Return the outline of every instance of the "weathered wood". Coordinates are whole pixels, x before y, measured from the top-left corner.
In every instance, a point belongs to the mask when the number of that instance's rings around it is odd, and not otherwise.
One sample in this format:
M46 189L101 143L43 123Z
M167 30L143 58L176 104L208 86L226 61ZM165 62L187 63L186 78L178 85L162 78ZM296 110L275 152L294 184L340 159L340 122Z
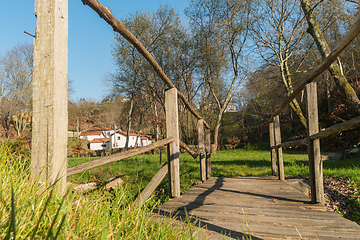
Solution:
M297 140L289 142L281 143L279 146L283 148L288 148L300 146L305 145L307 145L307 138L305 138L303 139Z
M205 131L205 135L206 153L206 177L207 179L211 178L211 133L210 129L206 129Z
M349 130L356 128L360 126L360 117L357 117L345 122L335 125L332 126L324 130L310 136L310 140L312 140L321 139L329 136L335 133L336 133ZM308 138L298 140L289 142L282 143L278 146L280 146L284 148L289 148L298 146L307 145L308 143Z
M316 77L318 76L332 64L337 58L340 54L355 37L359 34L360 30L360 18L359 18L354 25L340 41L336 47L334 49L326 58L323 62L316 67L304 80L294 91L290 96L286 99L278 110L274 112L273 116L271 117L269 121L272 122L274 117L281 113L293 99L299 95L304 89L307 84L315 80Z
M278 181L272 176L267 179L260 177L212 178L184 193L180 199L173 199L162 205L155 213L163 215L170 214L180 220L192 218L198 220L201 227L217 232L221 232L232 239L242 239L242 234L247 232L248 226L252 239L280 239L284 238L293 239L300 239L299 232L304 239L336 239L340 238L353 239L357 238L360 227L356 223L342 217L338 213L323 211L325 207L313 205L309 203L309 198L288 184L284 181Z
M189 146L180 140L179 139L179 144L181 148L185 149L194 159L197 158L199 154L191 149L190 148Z
M167 137L173 137L174 141L168 145L168 162L169 190L170 197L174 198L175 197L180 197L180 184L179 149L179 134L178 111L178 100L177 93L178 93L176 88L169 88L165 93L165 103L166 119L166 123Z
M174 137L170 137L151 144L143 147L131 150L124 152L118 153L108 156L101 158L96 159L89 162L84 163L67 169L67 176L70 176L88 170L113 162L114 162L131 157L144 153L148 152L152 150L170 143L175 141Z
M281 141L281 135L280 124L279 115L278 115L274 117L274 133L276 149L276 154L277 158L278 168L279 180L285 180L284 169L283 160L282 147L280 147Z
M148 62L152 67L163 82L170 88L175 88L175 85L171 82L162 69L151 54L133 34L126 29L122 22L116 19L112 14L109 8L105 7L96 0L82 0L83 4L87 5L91 8L112 27L114 31L119 33L135 47L139 52ZM179 98L182 100L184 104L194 116L198 119L203 119L196 111L193 106L188 100L184 94L177 90ZM204 121L206 128L209 128L209 125Z
M308 136L308 145L309 167L310 178L311 194L311 199L312 203L317 203L324 204L324 199L323 176L323 170L321 157L320 150L320 139L311 140L309 136L310 136L319 132L318 116L317 95L317 91L316 82L312 82L306 86L307 102L307 116Z
M198 148L200 164L200 179L201 181L205 181L206 179L206 165L204 153L205 153L204 134L204 128L203 121L201 118L197 123L198 142Z
M165 177L168 172L168 167L167 163L165 163L156 174L152 179L141 193L137 199L135 200L134 205L135 206L139 207L140 206L147 200L157 187Z
M346 122L335 125L328 128L322 131L315 134L311 135L310 139L312 140L319 139L329 136L332 134L339 132L353 129L360 126L360 117L356 117L358 118L354 118Z
M274 126L273 122L271 122L269 123L269 127L270 145L271 161L272 171L272 175L276 176L276 154L275 143Z
M33 70L33 110L32 135L31 174L33 181L38 180L40 184L44 182L43 187L49 187L55 183L63 194L66 190L67 143L68 119L67 106L68 102L67 95L68 90L67 86L68 78L68 0L35 0L35 16L37 17L36 32L36 37L34 41Z

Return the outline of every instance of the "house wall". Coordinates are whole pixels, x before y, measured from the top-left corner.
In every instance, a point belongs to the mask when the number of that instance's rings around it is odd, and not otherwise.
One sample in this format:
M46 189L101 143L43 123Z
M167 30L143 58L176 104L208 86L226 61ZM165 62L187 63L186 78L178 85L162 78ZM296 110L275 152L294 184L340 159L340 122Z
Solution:
M90 150L102 150L109 149L109 142L105 142L107 143L90 143ZM104 145L105 145L105 147L101 146Z
M106 138L103 133L99 135L90 135L86 136L86 138L85 139L89 141L93 141L91 140L101 138Z

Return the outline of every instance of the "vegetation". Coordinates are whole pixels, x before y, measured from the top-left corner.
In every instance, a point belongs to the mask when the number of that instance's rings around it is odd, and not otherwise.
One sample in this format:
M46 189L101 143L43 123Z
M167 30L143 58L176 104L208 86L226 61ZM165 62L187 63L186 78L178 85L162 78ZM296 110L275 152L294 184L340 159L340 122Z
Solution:
M165 220L153 221L153 216L146 213L153 208L149 205L136 209L131 207L134 195L127 187L116 189L112 192L98 191L83 195L74 193L70 190L65 196L59 196L51 187L42 192L40 183L31 184L29 170L29 161L25 161L12 152L13 148L6 141L0 147L0 239L106 239L193 239L196 233L191 225L183 225L177 226L173 224L173 220Z
M211 156L212 166L212 177L258 176L271 175L271 170L270 153L267 147L267 143L254 145L248 144L243 148L219 151ZM123 160L119 163L113 163L84 173L71 176L68 180L73 182L84 183L93 180L103 183L114 176L121 176L123 180L129 184L136 185L135 193L143 189L160 168L159 155L142 155ZM359 174L360 168L360 163L354 158L348 158L343 161L334 161L328 160L324 161L324 176L343 177L347 177L357 185L360 185L360 178ZM180 154L180 164L181 192L187 191L194 183L200 179L199 162L198 158L194 160L188 153ZM285 176L309 176L307 154L300 154L289 151L283 152ZM162 201L166 200L162 194L168 192L167 179L166 177L156 191L155 196L162 198ZM86 158L70 158L68 162L69 167L80 164L90 160Z

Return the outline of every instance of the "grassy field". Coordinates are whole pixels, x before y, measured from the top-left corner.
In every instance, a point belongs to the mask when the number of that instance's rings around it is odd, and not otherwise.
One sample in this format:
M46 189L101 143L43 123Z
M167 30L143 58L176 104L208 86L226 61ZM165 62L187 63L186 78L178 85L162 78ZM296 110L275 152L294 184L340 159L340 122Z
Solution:
M70 177L68 180L73 182L82 183L93 181L102 184L114 176L119 176L132 187L136 194L141 191L161 167L159 155L143 155L131 158L114 163ZM267 149L267 144L260 144L257 149L253 150L239 149L219 151L211 156L212 166L212 176L217 177L252 176L258 176L271 175L271 170L270 153ZM330 160L324 161L324 176L347 177L352 181L354 185L360 186L360 163L356 158L352 159L348 159L334 162ZM187 191L194 183L200 179L200 175L199 160L193 158L188 154L184 153L180 155L180 161L181 193ZM285 176L309 176L307 154L301 154L288 151L283 152ZM155 198L163 201L167 200L167 193L168 189L166 177L155 192ZM87 158L73 158L68 161L69 167L74 166L90 160ZM164 154L162 162L166 161L166 157Z
M155 174L161 166L159 155L143 155L107 165L69 177L68 181L76 183L95 182L102 184L114 176L120 176L126 183L124 187L110 192L100 189L87 194L79 194L71 191L65 196L60 196L48 189L40 192L41 184L31 184L28 153L21 153L8 143L3 143L0 148L0 239L128 239L199 239L192 225L175 226L171 221L157 223L151 220L151 216L146 213L168 199L168 185L166 177L143 208L135 209L131 207L135 197L146 185ZM212 155L212 173L213 177L254 176L271 175L270 153L265 145L259 145L258 149L254 150L239 149L220 151ZM329 161L324 161L324 176L349 177L354 185L360 183L360 165L356 158L335 162ZM199 161L186 154L180 154L181 192L185 192L200 178ZM295 154L291 152L284 152L285 175L308 175L307 154ZM70 158L68 163L70 167L92 160L88 158ZM163 155L162 164L166 161L167 156Z
M198 239L197 233L191 224L174 225L173 220L152 221L152 216L147 213L153 206L146 205L140 208L132 208L133 192L126 187L109 192L100 190L86 194L79 194L69 190L65 196L59 195L49 187L43 191L40 190L42 186L38 181L32 184L30 179L29 156L21 154L8 143L2 143L0 149L0 239L8 240L15 239L127 239Z

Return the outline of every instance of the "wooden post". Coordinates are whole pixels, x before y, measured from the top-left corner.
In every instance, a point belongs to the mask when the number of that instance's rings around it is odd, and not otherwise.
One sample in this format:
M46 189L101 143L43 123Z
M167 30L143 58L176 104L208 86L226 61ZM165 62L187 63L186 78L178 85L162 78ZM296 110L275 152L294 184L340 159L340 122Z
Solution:
M322 162L320 152L320 139L310 140L310 136L315 134L319 132L318 116L317 95L317 91L316 82L313 82L306 85L307 99L307 111L308 141L308 145L309 167L310 180L311 192L311 203L317 203L324 204L324 198L323 175Z
M33 181L38 181L39 184L43 184L43 188L51 186L55 183L63 194L66 190L67 147L68 112L67 111L68 100L67 96L68 68L68 0L35 0L35 14L37 18L36 35L34 42L33 69L33 108L32 141L31 174Z
M176 140L169 144L167 150L168 148L168 166L169 186L170 190L169 193L170 197L174 198L176 197L180 197L180 185L179 162L179 134L178 111L178 105L177 88L170 88L165 93L165 102L166 118L166 122L167 138L172 137Z
M269 124L270 145L271 157L272 176L276 176L276 156L275 141L274 128L274 124L275 123L271 122Z
M281 137L280 124L279 115L276 115L274 118L274 132L275 138L276 152L278 167L279 180L280 180L284 181L285 179L284 173L283 156L282 151L282 147L279 146L280 143L281 145Z
M206 166L204 153L205 153L204 134L204 128L203 119L199 119L197 123L198 142L199 153L200 165L200 175L201 181L205 181L206 179Z
M207 179L211 178L211 133L210 129L206 129L205 132L206 137L205 135L206 141L205 139L206 149L206 177Z

